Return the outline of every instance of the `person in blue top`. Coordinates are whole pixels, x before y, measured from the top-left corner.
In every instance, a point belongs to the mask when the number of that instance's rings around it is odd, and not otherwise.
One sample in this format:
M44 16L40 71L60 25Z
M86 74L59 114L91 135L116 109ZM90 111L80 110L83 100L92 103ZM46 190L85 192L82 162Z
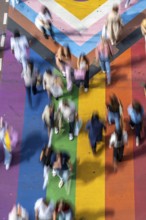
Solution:
M90 143L90 144L94 155L96 152L96 147L97 143L101 142L103 138L103 130L106 130L106 128L104 124L100 119L98 114L97 113L93 113L90 121L87 122L86 127L87 132L88 130L88 135Z
M129 121L131 129L135 129L136 142L136 146L138 147L140 142L142 127L142 123L144 115L144 110L140 103L138 101L134 101L133 100L132 105L131 104L128 108L128 114L130 118L130 123Z

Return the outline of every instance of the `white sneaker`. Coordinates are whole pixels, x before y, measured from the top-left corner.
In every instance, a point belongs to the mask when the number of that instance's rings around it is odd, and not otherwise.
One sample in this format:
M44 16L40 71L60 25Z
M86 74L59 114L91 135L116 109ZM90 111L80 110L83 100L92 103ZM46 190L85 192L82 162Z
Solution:
M56 127L55 126L54 133L56 134L60 133L59 132L58 128Z
M66 77L66 75L65 71L62 71L63 77Z
M61 189L64 184L63 180L61 179L58 185L59 189L60 187Z
M52 175L54 178L57 174L55 170L52 170Z
M136 137L136 147L140 146L139 145L139 139L140 138Z
M88 92L88 88L84 88L84 92Z
M73 134L70 133L69 136L69 140L72 141L73 139Z
M9 170L10 164L6 164L5 168L7 169L5 170Z

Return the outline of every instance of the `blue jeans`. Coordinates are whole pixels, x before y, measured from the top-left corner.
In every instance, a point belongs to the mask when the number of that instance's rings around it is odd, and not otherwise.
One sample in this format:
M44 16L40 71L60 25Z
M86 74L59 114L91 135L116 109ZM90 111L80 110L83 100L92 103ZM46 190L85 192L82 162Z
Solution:
M53 170L60 179L61 180L65 183L68 181L70 173L69 170L63 170L53 169Z
M10 153L4 146L4 164L6 165L10 165L12 157L11 151Z
M102 71L105 71L107 75L107 82L110 83L111 81L111 73L110 62L109 58L100 57L99 59L100 63L100 64Z
M58 220L72 220L73 219L72 214L72 213L73 212L69 211L66 213L59 213Z
M116 130L119 130L120 128L120 117L119 113L115 113L108 111L108 121L110 124L115 123Z

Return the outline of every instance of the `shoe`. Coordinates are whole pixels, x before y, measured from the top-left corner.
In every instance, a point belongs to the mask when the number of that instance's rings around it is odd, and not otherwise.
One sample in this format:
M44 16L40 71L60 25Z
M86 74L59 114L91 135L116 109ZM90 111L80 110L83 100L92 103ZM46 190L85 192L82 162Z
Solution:
M69 140L72 141L73 139L73 134L70 133L69 136Z
M66 75L65 71L62 71L62 72L64 79L66 76Z
M55 170L52 170L52 175L54 178L57 174Z
M61 189L64 184L63 180L61 179L58 185L59 189L60 187Z
M58 128L55 127L54 132L56 134L60 133L59 132Z
M8 164L7 163L5 167L7 171L8 170L9 170L10 165Z
M84 92L88 92L88 88L84 88Z
M136 137L136 147L140 146L139 145L139 139L140 138Z

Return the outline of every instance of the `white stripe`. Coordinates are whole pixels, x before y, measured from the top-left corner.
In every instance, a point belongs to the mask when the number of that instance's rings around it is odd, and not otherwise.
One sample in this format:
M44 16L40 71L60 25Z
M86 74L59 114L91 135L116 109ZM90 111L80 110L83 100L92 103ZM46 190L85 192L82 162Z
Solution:
M3 35L1 36L0 47L4 47L5 41L5 35Z
M0 72L2 69L2 58L0 58Z
M39 0L41 3L42 4L48 7L53 9L53 13L60 17L60 18L71 26L79 31L90 27L91 26L100 19L110 12L110 10L115 2L115 0L109 0L104 3L104 4L97 8L90 14L85 18L82 20L81 20L76 17L66 9L56 2L54 1L56 0ZM117 0L116 3L117 4L121 4L119 3L123 0Z
M4 13L3 23L4 25L7 24L7 18L8 14L6 13Z

